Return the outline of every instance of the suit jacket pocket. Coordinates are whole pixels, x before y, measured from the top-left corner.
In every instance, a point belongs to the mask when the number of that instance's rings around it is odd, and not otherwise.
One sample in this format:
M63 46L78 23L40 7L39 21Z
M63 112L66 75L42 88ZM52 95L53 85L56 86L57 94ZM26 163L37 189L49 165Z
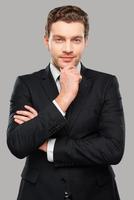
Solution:
M39 173L38 169L33 168L29 167L24 167L24 168L21 175L22 179L23 179L31 183L35 184L37 181L39 174Z

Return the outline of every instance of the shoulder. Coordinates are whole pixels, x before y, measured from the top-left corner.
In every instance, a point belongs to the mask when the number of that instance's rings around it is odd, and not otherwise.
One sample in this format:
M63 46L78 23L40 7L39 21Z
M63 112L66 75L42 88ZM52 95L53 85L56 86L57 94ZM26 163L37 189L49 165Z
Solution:
M83 73L87 78L92 80L93 81L100 83L107 84L105 83L111 82L115 80L117 81L117 79L116 75L105 72L99 71L89 68L86 67L82 65L82 69Z
M83 72L83 73L86 77L87 79L92 81L93 84L94 82L94 86L97 91L98 89L102 91L105 91L112 87L118 88L119 86L118 80L116 76L113 74L108 73L100 71L95 70L90 68L90 69L86 67L82 66Z
M23 75L20 75L17 77L23 81L28 81L29 80L30 81L34 81L32 80L37 79L41 77L44 72L45 74L45 69L41 69L43 70L35 71L35 72Z
M39 83L41 78L45 75L47 70L46 69L48 68L45 68L38 71L35 71L35 72L23 75L19 75L16 79L14 86L15 90L17 88L21 89L20 90L24 88L25 90L25 88L29 88L33 87L32 88L36 87Z
M35 83L35 84L39 82L39 80L43 78L44 77L46 77L49 71L49 64L46 68L44 67L43 69L36 71L35 72L23 75L19 75L16 79L16 81L21 83L30 85Z
M88 75L88 77L96 80L97 79L107 79L105 80L109 79L111 79L116 76L113 74L112 74L105 72L99 71L89 68L88 68L84 66L82 67L85 68L84 70L86 74L87 77Z

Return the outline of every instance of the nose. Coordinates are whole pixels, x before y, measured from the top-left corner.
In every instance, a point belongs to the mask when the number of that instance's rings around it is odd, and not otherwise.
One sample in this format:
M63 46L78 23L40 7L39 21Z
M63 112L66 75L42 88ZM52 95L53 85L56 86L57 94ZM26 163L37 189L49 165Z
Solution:
M70 53L72 53L73 52L73 48L71 43L72 42L68 41L64 43L63 48L63 52Z

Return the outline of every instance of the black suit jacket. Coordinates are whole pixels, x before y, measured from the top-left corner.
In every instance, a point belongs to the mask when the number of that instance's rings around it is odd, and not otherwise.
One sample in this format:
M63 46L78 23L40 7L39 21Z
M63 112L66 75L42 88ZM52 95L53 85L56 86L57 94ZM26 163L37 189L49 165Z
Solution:
M61 200L65 199L82 200L119 200L119 197L116 185L114 173L110 165L114 165L119 163L122 157L124 150L124 121L122 103L117 79L115 76L85 68L82 64L81 70L82 78L77 96L68 109L65 118L62 115L52 102L58 94L58 91L50 70L49 64L45 69L35 73L18 77L15 84L11 99L9 124L7 131L7 143L10 150L17 158L26 158L26 162L22 174L22 179L18 196L18 200ZM30 105L38 111L38 116L31 120L21 125L16 124L13 119L16 110L24 109L24 105ZM54 148L54 162L48 162L46 154L37 148L50 138L56 138L56 142Z

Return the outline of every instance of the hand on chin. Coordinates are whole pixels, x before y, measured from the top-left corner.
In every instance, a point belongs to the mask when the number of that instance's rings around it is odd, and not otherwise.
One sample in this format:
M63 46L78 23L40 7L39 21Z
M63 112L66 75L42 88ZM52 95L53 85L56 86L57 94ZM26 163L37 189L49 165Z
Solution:
M67 67L74 67L75 66L75 62L73 61L64 61L62 62L61 62L59 66L60 66L60 69L63 69Z

